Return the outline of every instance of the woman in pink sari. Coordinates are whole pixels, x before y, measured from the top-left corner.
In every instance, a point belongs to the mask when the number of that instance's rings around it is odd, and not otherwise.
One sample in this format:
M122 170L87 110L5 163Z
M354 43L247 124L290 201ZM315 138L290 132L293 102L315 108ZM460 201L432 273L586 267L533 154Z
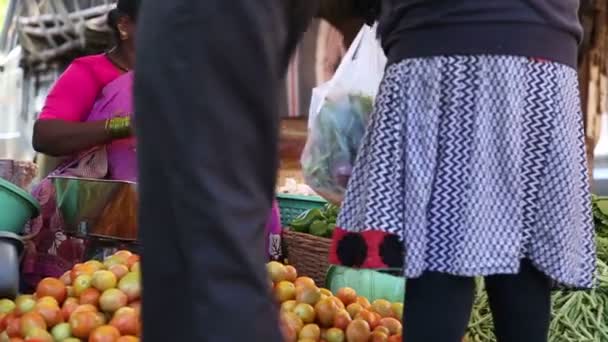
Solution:
M107 53L76 59L61 76L47 97L45 105L34 128L33 145L38 152L53 156L69 156L68 160L52 172L52 176L62 175L80 177L114 179L134 181L137 173L136 166L135 144L130 123L132 111L131 91L132 75L129 71L133 66L135 55L134 34L139 0L118 0L117 7L108 14L108 23L115 33L116 47ZM33 194L41 204L41 215L26 226L26 233L29 237L26 248L22 271L25 285L31 287L45 276L58 276L81 260L84 250L83 241L66 236L63 232L61 218L56 214L55 191L48 177L34 188Z

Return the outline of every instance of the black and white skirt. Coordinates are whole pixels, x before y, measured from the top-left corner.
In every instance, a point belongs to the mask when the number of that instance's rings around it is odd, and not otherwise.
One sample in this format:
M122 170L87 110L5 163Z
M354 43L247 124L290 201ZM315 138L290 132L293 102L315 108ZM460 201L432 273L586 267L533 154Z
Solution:
M557 282L569 287L586 288L593 286L595 263L595 247L582 119L576 70L564 65L520 57L498 56L455 56L404 60L388 67L361 147L339 219L330 258L333 263L350 266L375 268L402 267L406 277L416 278L427 270L462 276L477 276L518 273L521 259L530 259L535 266Z

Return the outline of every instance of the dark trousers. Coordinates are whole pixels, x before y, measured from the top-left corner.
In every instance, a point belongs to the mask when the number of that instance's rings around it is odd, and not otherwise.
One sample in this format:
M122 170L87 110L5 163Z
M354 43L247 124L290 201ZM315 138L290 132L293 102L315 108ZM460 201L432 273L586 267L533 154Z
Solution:
M257 341L272 342L281 340L275 309L270 298L264 263L264 225L271 209L277 165L278 113L277 99L281 75L300 32L310 18L311 9L300 12L297 23L289 21L294 15L289 1L277 0L151 0L143 1L138 23L135 93L136 125L140 173L140 238L143 245L143 334L145 342L194 341Z
M428 272L419 278L407 280L404 318L404 340L408 342L460 342L465 333L472 308L475 283L473 278L457 277L440 273ZM494 320L496 336L499 342L547 342L550 319L550 280L543 274L534 268L528 261L523 261L520 274L514 275L499 275L486 277L485 281Z

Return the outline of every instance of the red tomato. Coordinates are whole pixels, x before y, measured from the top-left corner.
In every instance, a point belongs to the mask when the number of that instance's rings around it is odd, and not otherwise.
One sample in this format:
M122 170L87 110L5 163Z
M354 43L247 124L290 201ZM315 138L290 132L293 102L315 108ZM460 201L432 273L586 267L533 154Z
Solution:
M99 302L99 299L101 295L100 291L95 288L88 288L83 291L80 296L79 301L80 305L88 304L96 306L98 306Z
M118 311L114 316L110 322L110 325L118 329L122 335L139 335L140 329L140 322L139 317L134 309L128 308L123 308Z
M72 335L78 338L86 338L99 326L99 322L98 317L96 312L88 311L81 311L79 312L74 312L71 316L69 321L72 331Z
M67 291L66 284L62 281L58 279L49 277L44 279L40 281L36 289L36 293L38 298L42 298L48 296L55 298L59 304L63 303L67 296Z
M11 316L7 318L6 323L7 321L6 332L9 337L21 337L20 330L21 332L20 322L20 318L14 315L8 315Z

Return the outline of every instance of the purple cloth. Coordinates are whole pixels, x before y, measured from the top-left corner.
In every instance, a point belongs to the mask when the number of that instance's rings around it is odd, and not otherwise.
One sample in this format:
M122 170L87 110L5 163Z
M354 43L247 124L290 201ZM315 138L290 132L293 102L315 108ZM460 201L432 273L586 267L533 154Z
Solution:
M115 117L132 116L134 112L133 107L133 94L132 90L133 82L133 73L129 72L119 77L107 85L103 90L98 101L95 104L89 116L86 121L96 121L103 120ZM115 141L106 146L108 162L108 178L118 180L137 181L136 144L135 138L129 138Z
M276 199L273 203L272 209L269 220L266 227L267 240L267 244L268 258L271 260L280 260L282 256L281 239L282 229L281 225L280 212Z

